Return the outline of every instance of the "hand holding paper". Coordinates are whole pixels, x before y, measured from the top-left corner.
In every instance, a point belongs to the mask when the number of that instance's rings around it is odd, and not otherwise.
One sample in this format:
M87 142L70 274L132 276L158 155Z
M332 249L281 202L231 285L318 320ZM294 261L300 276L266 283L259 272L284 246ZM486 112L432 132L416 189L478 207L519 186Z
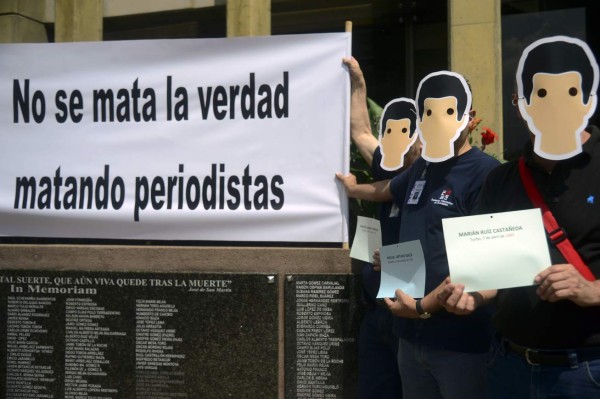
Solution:
M596 306L600 305L600 286L597 281L591 282L585 279L577 269L571 264L557 264L546 269L536 276L535 282L539 284L537 293L542 299L551 302L567 299L580 306Z
M436 290L436 301L449 312L460 315L466 315L471 313L477 309L484 301L484 298L481 293L477 292L468 293L464 289L464 285L452 283L449 276ZM493 291L487 291L489 296ZM492 295L496 295L494 290Z
M411 296L398 289L394 295L395 300L390 299L389 297L385 297L385 302L387 306L391 313L398 317L413 318L417 318L418 314L415 308L415 299Z

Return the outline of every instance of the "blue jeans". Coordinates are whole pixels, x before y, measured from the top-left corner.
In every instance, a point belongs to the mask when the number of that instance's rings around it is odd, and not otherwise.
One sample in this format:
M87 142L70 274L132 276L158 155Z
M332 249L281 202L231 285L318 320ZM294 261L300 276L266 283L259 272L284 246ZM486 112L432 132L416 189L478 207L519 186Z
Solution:
M403 399L481 399L486 397L486 353L468 353L449 351L416 344L400 338L399 343L398 363L402 381Z
M574 355L570 366L552 366L530 365L522 356L506 351L505 345L495 342L491 347L489 362L489 399L548 399L552 398L571 399L600 399L600 359L580 362Z
M358 362L359 370L358 399L402 399L400 376L397 365L397 351L398 341L392 332L393 316L387 309L375 305L368 308L363 317L360 329L358 342L359 358Z

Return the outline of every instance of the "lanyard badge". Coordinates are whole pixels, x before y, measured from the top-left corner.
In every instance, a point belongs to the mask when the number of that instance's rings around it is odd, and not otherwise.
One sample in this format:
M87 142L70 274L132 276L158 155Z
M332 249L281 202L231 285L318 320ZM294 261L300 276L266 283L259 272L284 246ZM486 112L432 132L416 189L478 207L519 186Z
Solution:
M427 162L423 170L419 179L415 183L411 191L408 199L407 204L412 205L418 204L426 183L426 178L427 168L430 162Z
M425 180L417 180L411 191L407 204L418 204L426 182Z

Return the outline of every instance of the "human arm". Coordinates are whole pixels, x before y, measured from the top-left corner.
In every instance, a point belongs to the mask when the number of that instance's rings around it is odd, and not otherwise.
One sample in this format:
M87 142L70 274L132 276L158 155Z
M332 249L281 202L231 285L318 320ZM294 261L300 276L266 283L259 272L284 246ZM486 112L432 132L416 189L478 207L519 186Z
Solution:
M340 172L336 173L336 177L344 186L348 197L376 202L386 202L394 200L389 185L390 180L385 180L364 184L358 184L356 178L353 174L344 175Z
M535 283L539 285L537 292L541 299L551 302L567 299L580 306L600 306L600 280L591 281L585 280L572 264L557 264L551 266L544 270L535 277Z
M367 107L367 91L364 76L356 59L352 57L345 57L343 62L348 68L350 74L351 84L351 106L350 121L351 137L359 152L370 167L372 164L374 151L379 145L378 140L372 135L371 125Z
M453 284L450 277L447 277L438 287L435 291L436 293L436 298L440 306L444 307L449 312L461 315L465 315L473 313L477 308L490 302L497 294L497 290L487 290L471 292L465 292L463 284Z
M419 314L416 308L416 304L417 300L399 289L395 290L396 297L394 300L389 298L383 298L389 310L395 315L399 317L412 318L419 318ZM421 306L424 312L429 313L434 313L442 309L436 298L435 290L421 298Z

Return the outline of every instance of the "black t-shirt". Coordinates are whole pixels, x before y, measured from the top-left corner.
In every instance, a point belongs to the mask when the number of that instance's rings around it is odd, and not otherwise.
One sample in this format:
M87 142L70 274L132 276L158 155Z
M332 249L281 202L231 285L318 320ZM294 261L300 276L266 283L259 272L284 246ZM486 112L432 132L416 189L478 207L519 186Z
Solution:
M382 245L389 245L398 243L398 238L400 225L399 208L393 201L387 202L379 203L378 210L378 215L381 225L382 241ZM382 168L380 164L382 157L380 147L377 147L373 154L372 169L372 174L374 181L380 181L394 178L397 175L406 169L394 171L388 171Z
M570 159L558 162L550 175L541 169L533 160L531 142L526 147L524 155L537 187L560 226L564 228L570 241L596 277L600 279L600 131L595 127L588 127L591 136L584 144L582 153ZM535 292L536 286L500 290L496 299L496 312L493 318L494 325L502 336L515 343L525 346L542 349L556 349L600 345L600 307L581 307L568 300L552 303L541 300ZM478 202L477 213L488 213L529 209L533 206L526 193L520 178L517 160L502 165L491 173L485 183ZM552 264L566 263L559 251L549 242Z
M436 288L449 274L442 224L442 218L465 216L472 214L481 186L490 170L498 166L498 161L476 148L472 148L464 154L439 163L428 163L420 157L405 173L394 178L390 185L394 200L401 210L400 216L402 221L400 228L399 242L419 240L422 246L426 265L426 294ZM470 316L458 316L443 310L434 314L427 320L400 318L395 319L395 331L399 336L412 342L419 342L435 347L464 352L484 352L489 348L490 330L489 315L485 309L481 309ZM422 190L417 189L422 186Z
M382 241L382 245L388 245L397 243L400 223L399 211L397 206L392 202L378 203L378 217L381 227ZM362 277L363 285L367 295L367 299L371 302L375 301L380 285L381 273L374 271L371 264L365 264L362 269ZM390 179L401 173L401 170L395 171L388 171L382 168L380 164L382 157L380 147L377 147L373 154L372 167L371 166L373 180L378 181Z

